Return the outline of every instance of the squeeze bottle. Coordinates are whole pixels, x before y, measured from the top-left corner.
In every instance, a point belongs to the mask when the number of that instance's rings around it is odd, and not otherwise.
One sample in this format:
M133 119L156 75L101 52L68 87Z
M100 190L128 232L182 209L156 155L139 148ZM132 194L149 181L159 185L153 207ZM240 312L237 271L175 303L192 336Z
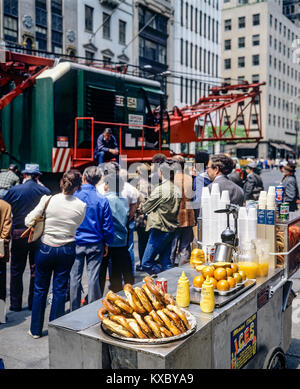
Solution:
M178 281L177 287L176 302L178 306L184 308L184 307L188 307L190 303L190 287L188 278L186 276L184 271L183 271Z
M201 293L201 297L200 306L201 310L205 313L209 313L213 312L215 305L214 290L214 286L210 278L211 277L207 277L203 284L202 283Z

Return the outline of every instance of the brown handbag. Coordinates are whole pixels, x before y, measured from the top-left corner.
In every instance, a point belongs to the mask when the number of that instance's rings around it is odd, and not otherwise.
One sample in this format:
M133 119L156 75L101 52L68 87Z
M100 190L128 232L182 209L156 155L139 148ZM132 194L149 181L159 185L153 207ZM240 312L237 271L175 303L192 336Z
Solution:
M21 238L27 238L28 236L28 243L31 243L37 241L42 235L44 230L45 220L45 216L46 210L52 197L53 196L50 196L45 205L42 215L39 217L35 217L33 223L21 236Z

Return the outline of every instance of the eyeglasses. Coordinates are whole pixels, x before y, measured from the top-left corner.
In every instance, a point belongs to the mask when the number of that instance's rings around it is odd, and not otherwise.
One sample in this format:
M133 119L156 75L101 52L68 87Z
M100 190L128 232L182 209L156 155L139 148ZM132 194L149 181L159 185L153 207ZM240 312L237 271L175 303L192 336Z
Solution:
M206 170L211 169L215 169L215 168L211 166L208 166L207 165Z

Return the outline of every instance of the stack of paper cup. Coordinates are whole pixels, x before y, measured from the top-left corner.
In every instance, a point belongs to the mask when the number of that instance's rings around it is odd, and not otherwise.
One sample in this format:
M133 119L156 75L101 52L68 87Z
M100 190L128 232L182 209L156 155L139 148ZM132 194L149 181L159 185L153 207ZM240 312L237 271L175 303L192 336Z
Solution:
M211 208L211 197L210 192L208 187L204 187L202 191L201 203L202 213L202 240L203 248L204 248L210 244L209 238L210 236L210 232L209 227L210 229Z
M248 210L248 241L255 240L257 239L257 212L256 208L252 207L251 206Z
M244 246L244 244L248 242L248 218L247 211L246 207L241 207L239 208L238 221L238 232L239 242L240 246Z
M227 225L227 214L223 213L219 213L217 217L217 218L218 238L221 243L221 236L222 232L226 229ZM226 209L226 205L230 204L229 191L222 191L222 193L219 205L219 209Z
M220 192L219 185L218 183L214 183L212 184L211 193L211 211L210 226L209 231L210 229L210 236L209 240L211 245L212 245L218 241L218 235L217 237L218 230L217 226L218 218L218 214L214 212L219 209L220 209Z

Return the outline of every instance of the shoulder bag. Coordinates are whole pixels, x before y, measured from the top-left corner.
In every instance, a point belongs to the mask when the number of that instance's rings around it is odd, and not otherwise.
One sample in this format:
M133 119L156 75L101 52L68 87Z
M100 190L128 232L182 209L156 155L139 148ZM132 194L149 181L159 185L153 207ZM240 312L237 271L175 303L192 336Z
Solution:
M31 243L37 241L42 235L44 231L46 210L52 197L51 195L50 197L45 204L45 206L42 215L39 217L35 217L33 222L31 226L21 235L21 238L25 238L28 237L28 243Z

